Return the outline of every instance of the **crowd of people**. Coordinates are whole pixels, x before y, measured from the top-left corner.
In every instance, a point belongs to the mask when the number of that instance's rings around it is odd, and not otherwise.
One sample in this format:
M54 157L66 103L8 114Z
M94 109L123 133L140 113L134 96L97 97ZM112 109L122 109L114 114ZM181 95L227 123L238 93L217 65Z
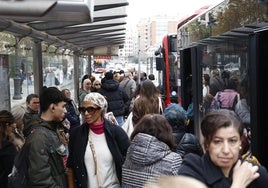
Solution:
M128 188L165 187L170 184L171 188L177 186L201 188L205 187L258 188L267 187L268 175L265 166L242 159L244 133L245 121L231 109L208 110L201 123L201 131L204 138L204 144L193 134L187 132L187 112L181 105L172 103L165 107L160 92L153 82L154 78L153 74L147 78L146 72L141 73L140 80L135 79L130 71L119 74L108 71L100 81L91 75L85 75L81 81L81 87L77 100L72 98L70 90L66 88L61 91L55 87L43 87L39 94L31 94L27 96L26 105L13 107L10 112L6 110L0 111L0 187L9 188L9 177L13 173L12 169L19 153L26 152L25 162L27 167L27 173L26 177L29 187L96 188ZM203 79L207 94L214 90L213 86L209 88L207 78Z

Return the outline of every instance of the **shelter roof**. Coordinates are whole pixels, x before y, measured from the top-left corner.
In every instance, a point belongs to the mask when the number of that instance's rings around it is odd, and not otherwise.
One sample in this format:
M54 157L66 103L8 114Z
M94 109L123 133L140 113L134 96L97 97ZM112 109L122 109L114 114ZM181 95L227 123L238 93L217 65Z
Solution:
M49 45L53 45L59 48L67 48L73 51L86 51L95 47L110 46L114 46L118 47L123 45L125 41L126 27L126 7L129 3L125 0L72 0L12 0L7 1L0 1L0 31L10 33L17 37L30 37L36 40L40 40L45 42Z

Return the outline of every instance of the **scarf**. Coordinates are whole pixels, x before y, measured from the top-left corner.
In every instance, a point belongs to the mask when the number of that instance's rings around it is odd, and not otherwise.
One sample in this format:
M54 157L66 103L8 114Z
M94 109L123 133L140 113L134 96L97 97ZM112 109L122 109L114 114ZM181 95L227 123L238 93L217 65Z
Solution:
M90 130L91 130L96 134L100 134L104 133L104 119L102 119L102 121L98 124L93 124L89 125Z

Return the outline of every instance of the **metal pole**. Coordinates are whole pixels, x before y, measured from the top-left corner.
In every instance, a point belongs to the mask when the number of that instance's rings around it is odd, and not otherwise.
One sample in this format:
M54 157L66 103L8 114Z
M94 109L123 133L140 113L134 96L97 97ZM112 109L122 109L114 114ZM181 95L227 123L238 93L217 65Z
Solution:
M140 84L140 77L141 67L140 63L142 63L140 61L141 57L139 56L141 56L140 52L141 54L140 45L140 39L141 37L139 33L138 38L138 84Z
M43 80L44 82L43 73L43 65L42 61L43 57L42 48L42 42L39 40L34 40L33 55L33 68L34 76L33 74L34 79L34 83L33 81L34 87L34 93L39 94L43 86Z
M78 101L79 96L78 98L79 94L79 81L80 79L78 71L79 63L79 54L78 52L74 52L73 57L74 65L73 74L73 78L72 78L74 82L74 99L77 104L79 100ZM83 67L82 64L81 67Z
M15 38L16 43L15 46L15 69L14 86L14 94L13 98L14 100L18 100L22 99L21 92L22 92L21 89L21 64L18 53L19 53L19 44L20 38L16 37Z

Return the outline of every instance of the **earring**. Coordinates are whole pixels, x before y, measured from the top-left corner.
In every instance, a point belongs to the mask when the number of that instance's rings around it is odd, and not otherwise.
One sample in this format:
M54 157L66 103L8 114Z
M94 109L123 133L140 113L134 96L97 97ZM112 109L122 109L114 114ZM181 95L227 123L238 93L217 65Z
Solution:
M242 146L239 146L240 151L242 148Z

